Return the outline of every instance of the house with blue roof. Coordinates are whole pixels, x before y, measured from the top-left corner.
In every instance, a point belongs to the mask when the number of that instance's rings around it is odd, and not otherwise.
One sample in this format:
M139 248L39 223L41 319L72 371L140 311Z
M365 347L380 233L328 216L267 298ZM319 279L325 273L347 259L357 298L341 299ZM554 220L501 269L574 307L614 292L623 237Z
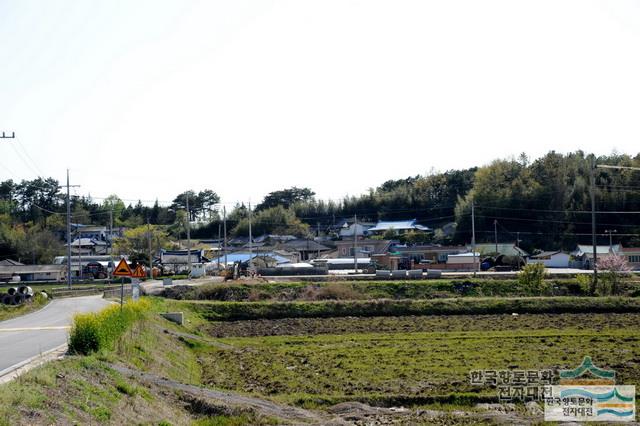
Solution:
M291 264L291 260L274 252L233 252L235 253L230 253L225 256L223 255L213 261L224 266L226 260L226 265L232 265L235 263L246 263L251 260L258 259L264 262L268 267L275 267L276 265Z

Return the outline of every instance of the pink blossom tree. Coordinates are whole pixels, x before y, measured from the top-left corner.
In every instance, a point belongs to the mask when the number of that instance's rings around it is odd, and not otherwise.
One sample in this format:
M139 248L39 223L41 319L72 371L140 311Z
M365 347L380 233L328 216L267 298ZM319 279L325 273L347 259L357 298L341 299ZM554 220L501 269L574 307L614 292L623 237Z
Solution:
M625 275L631 271L631 269L625 257L613 254L604 256L597 260L597 265L599 270L606 271L604 276L610 285L611 287L611 294L616 294L618 291L619 285Z

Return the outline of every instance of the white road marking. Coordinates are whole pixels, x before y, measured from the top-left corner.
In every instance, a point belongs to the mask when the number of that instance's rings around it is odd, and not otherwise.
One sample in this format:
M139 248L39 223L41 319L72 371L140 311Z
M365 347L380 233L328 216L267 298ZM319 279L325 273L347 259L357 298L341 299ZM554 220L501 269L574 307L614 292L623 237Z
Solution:
M42 327L34 327L12 328L0 328L0 332L8 332L29 331L52 330L66 330L71 328L71 326L44 326Z

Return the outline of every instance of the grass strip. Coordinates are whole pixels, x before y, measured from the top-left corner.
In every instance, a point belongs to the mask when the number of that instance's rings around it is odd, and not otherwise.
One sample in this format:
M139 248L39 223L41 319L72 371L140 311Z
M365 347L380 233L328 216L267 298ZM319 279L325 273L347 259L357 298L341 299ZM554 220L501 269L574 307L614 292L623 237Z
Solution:
M463 315L527 313L531 314L554 313L633 313L640 312L640 299L624 297L601 297L597 298L575 297L524 297L522 298L458 298L423 300L366 300L344 301L296 302L193 302L182 301L175 304L196 312L209 321L222 321L268 319L295 318L364 317L420 315Z

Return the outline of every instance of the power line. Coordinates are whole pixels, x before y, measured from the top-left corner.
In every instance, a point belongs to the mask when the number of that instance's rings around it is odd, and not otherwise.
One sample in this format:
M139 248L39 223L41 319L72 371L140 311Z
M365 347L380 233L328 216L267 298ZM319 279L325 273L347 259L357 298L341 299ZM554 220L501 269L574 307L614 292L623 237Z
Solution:
M525 218L501 217L489 215L488 216L476 215L476 217L480 217L488 219L497 219L509 221L521 221L532 222L555 223L567 224L580 225L590 225L590 222L579 222L556 220L541 219L531 218ZM639 228L640 225L628 224L619 224L603 223L599 225L608 226L632 227Z
M40 176L44 176L44 175L41 170L33 159L21 143L19 139L15 140L18 146L23 152L25 155L31 162L35 168L39 173L38 175Z
M20 159L25 166L32 171L35 175L39 177L40 173L32 166L18 150L14 144L10 144L13 150Z

